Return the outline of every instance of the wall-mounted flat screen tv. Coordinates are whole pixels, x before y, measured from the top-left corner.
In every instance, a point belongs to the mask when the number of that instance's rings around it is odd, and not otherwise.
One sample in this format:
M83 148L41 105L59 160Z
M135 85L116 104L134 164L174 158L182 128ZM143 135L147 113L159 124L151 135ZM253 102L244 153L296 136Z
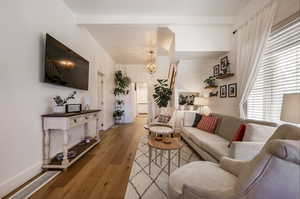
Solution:
M46 34L46 44L45 61L45 65L44 72L45 70L44 82L79 89L88 90L89 76L89 62L85 59L48 34Z

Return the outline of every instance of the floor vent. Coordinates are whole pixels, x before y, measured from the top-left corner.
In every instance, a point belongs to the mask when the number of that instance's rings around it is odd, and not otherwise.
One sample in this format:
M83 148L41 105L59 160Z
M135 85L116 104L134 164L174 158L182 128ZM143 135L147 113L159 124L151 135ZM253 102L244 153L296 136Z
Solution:
M61 172L62 171L47 171L35 180L29 184L24 187L9 198L10 199L26 199L28 198L49 182Z

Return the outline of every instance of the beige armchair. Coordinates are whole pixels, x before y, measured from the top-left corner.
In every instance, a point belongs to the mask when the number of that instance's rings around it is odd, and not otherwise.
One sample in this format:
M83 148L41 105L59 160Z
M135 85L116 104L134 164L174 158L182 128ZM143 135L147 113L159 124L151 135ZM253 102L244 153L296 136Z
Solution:
M285 199L300 199L300 128L289 125L281 125L267 142L259 154L253 159L249 161L240 161L222 157L220 164L203 161L192 162L174 171L169 178L169 199Z

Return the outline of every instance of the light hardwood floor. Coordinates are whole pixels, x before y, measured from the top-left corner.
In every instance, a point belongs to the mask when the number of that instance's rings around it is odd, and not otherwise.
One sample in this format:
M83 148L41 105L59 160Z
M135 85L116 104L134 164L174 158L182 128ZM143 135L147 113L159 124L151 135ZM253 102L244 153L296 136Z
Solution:
M130 124L122 125L117 128L113 128L106 132L104 137L101 143L70 167L67 171L63 172L31 197L33 199L103 199L121 199L124 197L132 165L140 136L146 133L142 126L146 123L146 117L138 117L134 123Z

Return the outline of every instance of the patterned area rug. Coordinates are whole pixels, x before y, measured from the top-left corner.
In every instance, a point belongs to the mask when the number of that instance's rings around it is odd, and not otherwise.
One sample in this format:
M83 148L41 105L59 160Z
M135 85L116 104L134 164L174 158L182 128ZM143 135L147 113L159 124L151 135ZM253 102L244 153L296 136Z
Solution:
M125 199L167 199L168 187L168 177L167 173L168 169L167 158L167 152L163 152L162 164L160 164L160 156L157 156L157 161L155 161L155 150L153 150L152 154L151 175L149 175L149 160L148 143L148 138L146 135L141 137L136 154L132 169L130 175L130 177L126 192ZM180 166L188 163L193 161L197 161L201 160L197 154L193 151L183 142L184 146L181 150ZM171 172L178 168L178 151L171 151Z

